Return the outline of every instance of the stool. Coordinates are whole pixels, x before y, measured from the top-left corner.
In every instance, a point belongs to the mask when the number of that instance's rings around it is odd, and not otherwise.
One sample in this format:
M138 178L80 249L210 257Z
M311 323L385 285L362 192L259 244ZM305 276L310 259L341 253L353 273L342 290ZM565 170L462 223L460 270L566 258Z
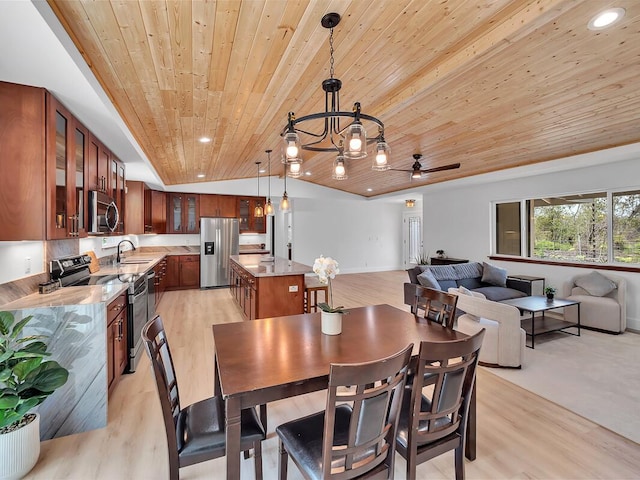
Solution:
M324 302L328 303L328 286L325 284L321 284L317 278L311 277L305 277L304 307L305 313L316 312L318 308L318 292L324 292Z

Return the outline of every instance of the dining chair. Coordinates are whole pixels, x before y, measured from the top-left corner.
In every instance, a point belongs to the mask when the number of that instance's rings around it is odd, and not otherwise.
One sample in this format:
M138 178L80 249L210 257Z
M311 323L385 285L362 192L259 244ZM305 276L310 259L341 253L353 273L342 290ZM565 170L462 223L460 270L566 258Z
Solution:
M458 298L457 296L438 290L422 286L416 286L416 292L411 310L418 320L424 318L439 323L448 328L453 328L455 317L456 306Z
M397 451L406 461L406 479L415 480L417 465L448 451L454 450L456 480L464 480L464 448L469 407L475 379L478 356L484 335L484 329L472 336L460 340L445 342L421 342L416 368L416 373L412 378L412 384L407 386L404 397L398 426L396 444Z
M224 402L218 397L211 397L185 407L181 407L177 382L172 357L161 317L157 315L143 326L142 334L146 351L151 361L154 376L160 400L165 428L169 458L169 476L171 480L179 480L179 468L225 456L226 447ZM261 442L267 436L254 408L241 410L241 450L245 452L254 448L255 476L257 480L262 480L262 467Z
M289 455L306 479L336 479L369 478L384 479L393 478L394 466L396 429L413 345L411 344L402 350L388 357L371 362L350 364L331 364L325 410L278 426L275 431L279 437L279 479L286 480Z

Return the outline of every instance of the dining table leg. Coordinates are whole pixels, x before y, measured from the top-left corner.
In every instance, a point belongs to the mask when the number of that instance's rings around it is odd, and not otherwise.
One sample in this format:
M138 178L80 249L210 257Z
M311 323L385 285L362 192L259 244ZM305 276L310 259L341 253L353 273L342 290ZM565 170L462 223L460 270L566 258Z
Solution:
M226 400L226 410L225 414L226 422L226 429L225 433L226 443L226 459L227 479L234 480L240 478L240 446L241 424L241 412L239 399L231 397Z

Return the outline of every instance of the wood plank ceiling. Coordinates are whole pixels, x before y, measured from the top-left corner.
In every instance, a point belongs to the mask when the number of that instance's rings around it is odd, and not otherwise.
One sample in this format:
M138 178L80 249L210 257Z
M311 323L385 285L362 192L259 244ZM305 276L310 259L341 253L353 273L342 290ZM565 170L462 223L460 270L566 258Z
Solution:
M304 180L368 197L441 181L570 156L640 141L640 2L636 0L474 0L241 0L109 0L48 0L166 185L255 177L255 160L266 162L265 149L273 149L271 173L282 173L280 135L290 110L301 116L325 109L321 81L329 77L329 31L319 24L324 13L338 12L343 18L334 31L335 77L342 79L341 108L346 111L358 100L364 112L382 119L395 168L411 168L413 153L421 153L424 169L460 161L461 169L436 173L410 182L408 173L371 171L372 151L366 159L348 161L348 180L332 180L331 167L336 154L304 152ZM588 31L587 23L597 12L613 6L626 8L626 17L608 30ZM207 145L197 141L203 135L212 139Z

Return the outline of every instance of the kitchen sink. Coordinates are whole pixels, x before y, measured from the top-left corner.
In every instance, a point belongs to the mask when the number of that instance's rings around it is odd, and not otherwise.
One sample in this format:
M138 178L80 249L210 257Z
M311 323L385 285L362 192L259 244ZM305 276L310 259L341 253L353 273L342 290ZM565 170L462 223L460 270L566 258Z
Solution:
M151 260L123 260L119 263L122 264L146 264L151 262Z

